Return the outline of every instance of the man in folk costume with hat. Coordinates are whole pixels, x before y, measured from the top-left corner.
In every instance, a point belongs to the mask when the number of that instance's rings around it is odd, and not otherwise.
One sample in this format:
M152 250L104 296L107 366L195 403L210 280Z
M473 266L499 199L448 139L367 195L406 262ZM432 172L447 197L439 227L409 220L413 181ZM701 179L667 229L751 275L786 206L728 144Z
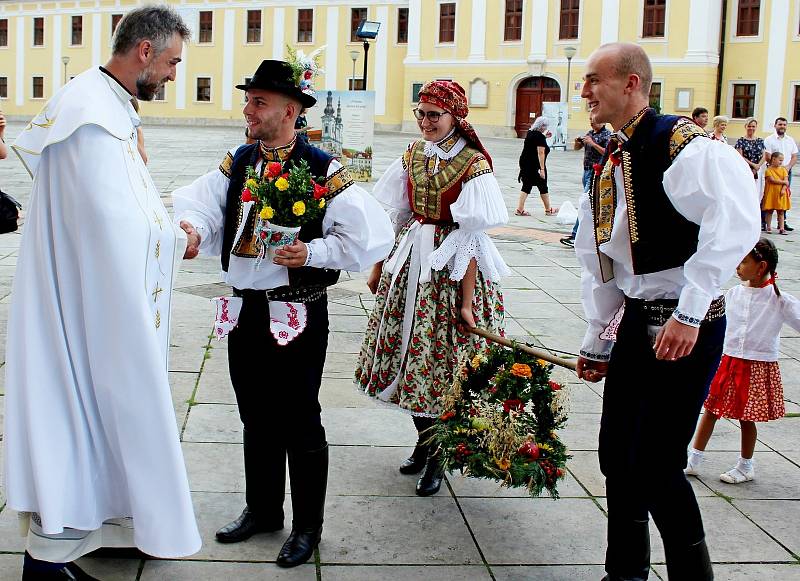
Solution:
M230 373L242 422L247 504L241 516L217 532L217 541L227 543L243 541L256 533L278 531L284 527L285 464L288 457L293 515L292 532L278 555L277 564L288 568L308 561L321 537L328 467L328 447L320 417L318 396L326 353L328 333L327 287L337 282L340 270L361 271L387 255L392 241L391 223L380 205L350 178L348 170L326 153L297 138L293 127L302 109L314 106L313 81L318 68L312 58L298 56L291 63L265 59L247 85L236 86L247 93L243 112L253 144L241 146L226 156L220 167L173 193L176 219L188 234L187 258L200 253L221 256L224 280L233 287L234 297L225 301L223 326L238 322L228 335ZM274 261L260 259L254 208L241 200L248 166L262 175L268 163L279 163L285 173L302 161L309 163L311 176L321 176L327 189L324 217L303 225L296 242L278 251ZM274 330L289 316L295 323L289 342Z
M168 381L168 357L171 290L185 241L184 233L173 226L137 148L136 99L149 100L174 74L190 30L173 10L161 5L134 9L123 18L115 32L112 55L105 67L90 68L60 89L12 145L34 181L16 272L9 322L6 376L5 474L9 508L30 513L23 579L90 579L71 561L100 547L136 547L155 557L174 558L196 553L201 544L193 512Z
M600 467L606 479L608 506L608 545L605 565L608 581L647 579L650 563L648 519L651 514L663 538L669 579L709 580L713 578L700 511L692 488L684 474L688 447L703 402L720 360L725 329L725 306L719 287L729 279L741 259L749 253L759 236L758 200L752 193L750 170L732 148L708 139L706 133L687 118L657 114L647 106L652 72L647 54L636 44L617 43L602 46L589 57L582 95L588 101L592 123L610 123L614 129L601 164L596 165L587 202L582 207L575 247L583 269L583 303L589 324L577 364L578 376L594 383L606 377L599 441Z
M368 283L376 298L357 365L355 380L358 387L380 401L392 404L412 415L419 439L411 457L399 467L401 474L421 474L415 492L424 497L439 491L443 475L436 450L428 449L429 430L441 409L439 398L463 360L483 345L481 340L465 331L459 322L497 333L502 329L503 314L502 297L496 281L509 271L485 230L507 223L508 216L499 185L492 171L491 159L466 118L468 110L464 89L454 81L428 81L420 90L418 107L414 111L423 139L411 143L402 157L391 164L372 191L390 210L396 233L395 247L386 261L375 265Z

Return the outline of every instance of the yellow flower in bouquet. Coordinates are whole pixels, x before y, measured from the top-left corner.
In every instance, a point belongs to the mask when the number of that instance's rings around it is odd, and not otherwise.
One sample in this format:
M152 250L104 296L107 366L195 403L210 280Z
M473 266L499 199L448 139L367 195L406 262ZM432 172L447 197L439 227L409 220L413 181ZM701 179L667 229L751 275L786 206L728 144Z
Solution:
M301 201L297 201L299 202L295 202L292 208L292 211L295 216L301 216L305 213L306 209L305 203Z
M527 364L515 363L512 365L511 372L512 374L518 377L525 378L532 378L532 373L531 368Z
M252 191L258 188L258 184L255 180L251 178L246 181L245 186Z
M538 359L537 362L538 363L540 367L545 368L549 366L548 362L542 359Z
M511 462L510 459L506 458L495 458L494 460L496 465L502 470L506 470L511 466Z
M279 177L275 182L275 187L280 191L286 191L289 187L289 183L286 178L282 177Z
M264 206L261 211L259 215L261 219L268 220L272 219L274 215L274 210L269 206Z
M319 202L318 207L320 208L324 208L326 204L326 203L325 199L320 199Z

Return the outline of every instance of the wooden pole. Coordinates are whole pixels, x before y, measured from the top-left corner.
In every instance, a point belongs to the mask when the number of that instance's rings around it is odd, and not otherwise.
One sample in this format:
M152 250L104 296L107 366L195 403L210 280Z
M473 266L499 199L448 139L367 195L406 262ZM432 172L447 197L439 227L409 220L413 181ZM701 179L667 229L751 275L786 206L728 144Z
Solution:
M519 349L524 352L559 366L575 371L576 369L576 362L552 354L546 351L535 348L519 343L515 343L508 339L499 336L476 327L472 327L467 330L472 333L493 342L507 347Z

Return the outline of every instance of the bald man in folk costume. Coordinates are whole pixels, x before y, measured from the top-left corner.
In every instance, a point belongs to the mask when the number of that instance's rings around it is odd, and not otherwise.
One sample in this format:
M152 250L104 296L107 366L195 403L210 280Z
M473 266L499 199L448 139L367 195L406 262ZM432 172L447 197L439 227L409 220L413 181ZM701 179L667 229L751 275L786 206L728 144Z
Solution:
M583 203L575 246L583 271L583 305L589 322L577 366L579 377L594 382L606 378L599 442L600 467L606 479L608 518L607 581L647 579L650 562L648 519L651 514L664 542L668 575L671 580L707 580L713 577L701 516L692 487L684 475L688 446L711 381L720 361L725 328L725 308L720 289L759 238L759 212L748 167L734 149L709 139L704 131L686 118L657 114L647 106L652 73L648 55L635 44L609 44L596 49L587 62L582 96L588 101L592 123L609 123L615 129L601 163L595 166L589 197Z

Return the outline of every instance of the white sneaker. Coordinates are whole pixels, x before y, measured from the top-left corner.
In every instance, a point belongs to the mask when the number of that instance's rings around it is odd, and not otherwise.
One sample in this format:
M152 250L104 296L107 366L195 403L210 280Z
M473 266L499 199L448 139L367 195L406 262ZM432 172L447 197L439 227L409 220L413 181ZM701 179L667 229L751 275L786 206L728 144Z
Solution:
M704 456L700 454L689 452L687 461L687 465L683 472L688 476L697 476L698 474L697 470L702 462L703 462Z
M743 471L737 466L727 472L720 475L720 480L730 484L737 484L754 480L754 470L752 469L748 471Z

